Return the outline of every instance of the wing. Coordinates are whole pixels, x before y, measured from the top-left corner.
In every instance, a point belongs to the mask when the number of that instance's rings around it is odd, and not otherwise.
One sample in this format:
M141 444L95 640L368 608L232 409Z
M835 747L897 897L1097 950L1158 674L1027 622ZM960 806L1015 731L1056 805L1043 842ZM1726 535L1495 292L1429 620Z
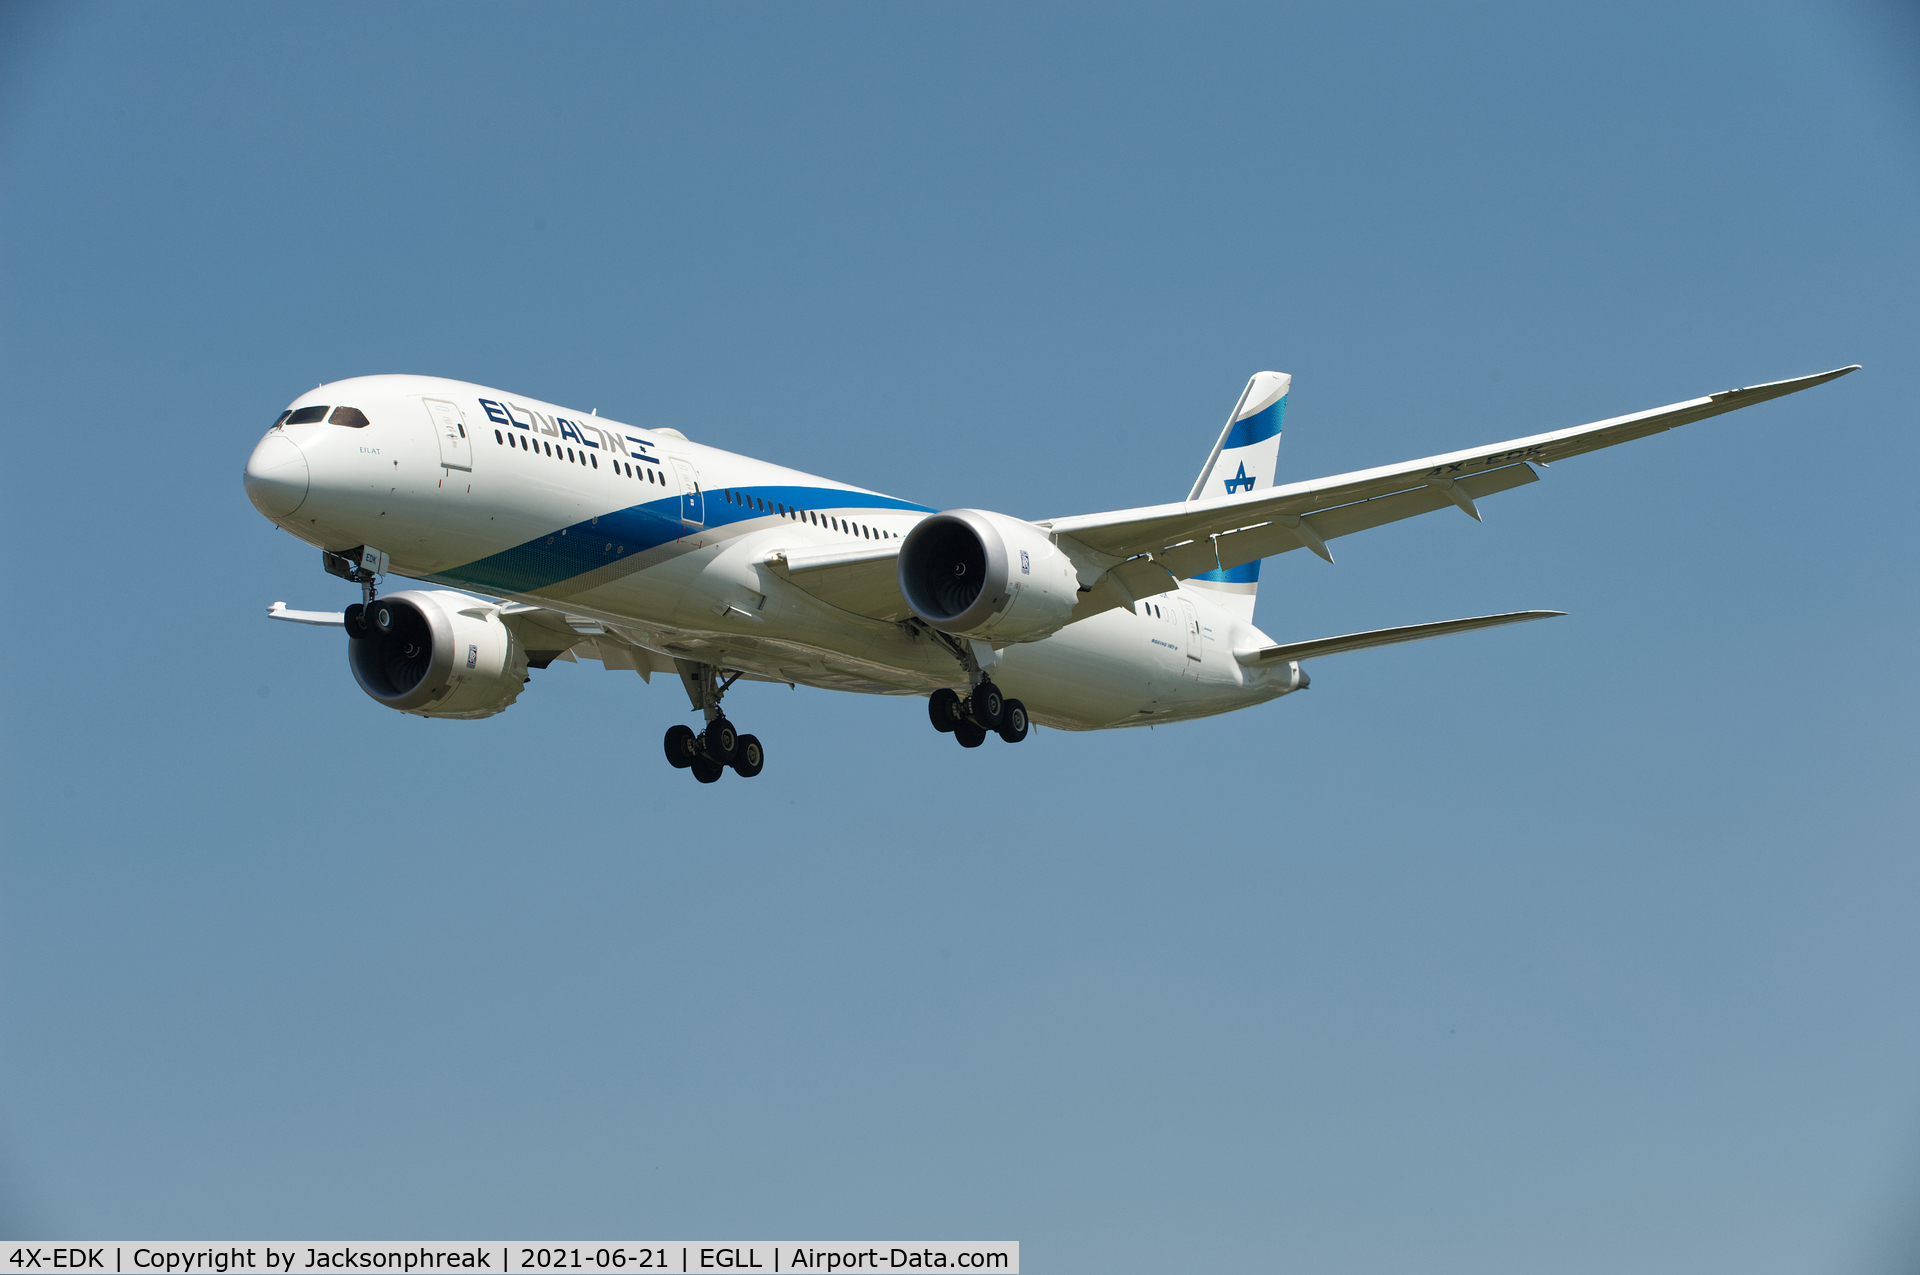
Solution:
M1534 464L1546 464L1629 441L1822 384L1858 369L1856 364L1815 375L1727 391L1626 416L1467 450L1301 483L1274 487L1249 495L1041 521L1076 559L1084 586L1111 579L1119 587L1095 589L1075 615L1130 603L1133 597L1170 588L1171 581L1305 547L1332 562L1326 541L1368 528L1454 505L1478 520L1477 499L1537 480Z
M1396 627L1314 640L1234 651L1235 658L1240 664L1251 667L1263 667L1349 651L1418 640L1478 629L1564 615L1564 612L1540 610L1500 614Z
M675 672L672 657L648 649L617 630L593 619L526 604L512 604L499 607L499 616L527 652L529 667L544 668L556 659L574 663L581 657L600 661L606 670L632 670L649 683L653 672ZM481 610L493 610L492 604L482 604Z
M888 621L902 620L912 614L898 585L897 557L901 540L891 540L857 549L829 551L780 550L767 556L767 568L824 603L853 614Z
M276 601L270 605L268 612L270 618L307 625L344 627L344 612L322 612L299 610L289 610L284 601Z

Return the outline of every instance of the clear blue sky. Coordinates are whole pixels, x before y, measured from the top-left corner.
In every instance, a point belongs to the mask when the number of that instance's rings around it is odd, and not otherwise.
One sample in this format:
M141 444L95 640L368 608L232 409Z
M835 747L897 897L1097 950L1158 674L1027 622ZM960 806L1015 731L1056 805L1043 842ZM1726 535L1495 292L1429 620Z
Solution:
M0 896L0 1227L8 1236L1018 1238L1030 1271L1893 1272L1920 1263L1920 835L1916 835L1916 355L1920 344L1920 40L1899 7L1749 3L1570 6L7 5L0 20L0 389L15 430L0 469L9 597ZM1866 371L1803 395L1566 464L1470 520L1439 514L1268 564L1258 619L1279 640L1537 606L1570 618L1319 662L1310 694L1206 723L962 751L927 728L922 703L748 686L731 707L770 747L764 776L704 789L665 769L658 738L687 708L673 683L556 665L507 714L479 723L428 722L383 711L353 687L337 633L268 623L266 604L338 608L352 592L245 501L244 457L287 400L321 381L381 371L461 376L923 500L1043 518L1183 495L1248 373L1294 374L1281 474L1294 480L1502 439L1852 362Z

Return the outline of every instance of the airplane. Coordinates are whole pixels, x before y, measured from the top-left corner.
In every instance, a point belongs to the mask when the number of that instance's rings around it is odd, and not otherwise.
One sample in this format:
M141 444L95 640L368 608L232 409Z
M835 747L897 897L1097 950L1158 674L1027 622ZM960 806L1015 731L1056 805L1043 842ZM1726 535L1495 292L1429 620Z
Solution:
M244 471L247 497L270 522L320 550L325 571L361 586L362 600L337 613L268 608L273 619L345 628L350 671L365 694L387 708L426 718L484 719L513 705L536 670L585 657L614 670L677 675L703 725L673 724L663 739L668 762L703 783L761 774L766 749L725 715L722 699L738 680L927 699L932 727L975 749L990 735L1018 744L1035 724L1076 732L1200 719L1276 699L1310 686L1301 663L1327 655L1562 615L1552 610L1519 611L1280 643L1252 623L1261 560L1301 548L1333 563L1329 541L1379 525L1452 507L1479 521L1478 501L1530 483L1557 462L1809 388L1858 370L1852 365L1462 451L1287 485L1275 481L1290 375L1265 370L1250 377L1185 498L1153 506L1029 521L982 508L940 510L696 442L675 428L638 426L483 386L429 376L375 375L323 384L293 400L254 447ZM444 587L380 593L389 574Z

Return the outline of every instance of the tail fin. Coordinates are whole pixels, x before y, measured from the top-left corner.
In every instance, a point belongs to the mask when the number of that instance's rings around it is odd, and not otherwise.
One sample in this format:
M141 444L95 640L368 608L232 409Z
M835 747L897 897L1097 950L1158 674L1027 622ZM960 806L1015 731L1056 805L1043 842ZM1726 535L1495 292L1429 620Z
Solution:
M1265 489L1274 486L1283 419L1291 381L1291 375L1264 370L1251 377L1187 499L1193 501ZM1211 571L1194 577L1187 583L1208 590L1220 604L1243 619L1252 620L1261 561L1256 560L1234 568Z

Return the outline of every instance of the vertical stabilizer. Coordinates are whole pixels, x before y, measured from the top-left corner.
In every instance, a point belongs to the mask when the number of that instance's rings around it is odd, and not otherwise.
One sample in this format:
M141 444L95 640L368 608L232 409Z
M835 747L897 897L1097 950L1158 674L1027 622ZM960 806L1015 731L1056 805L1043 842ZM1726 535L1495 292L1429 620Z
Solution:
M1187 499L1193 501L1214 499L1266 489L1274 485L1283 418L1291 381L1290 374L1262 371L1250 378ZM1215 600L1243 619L1252 620L1261 563L1257 560L1234 568L1211 571L1192 578L1188 584L1208 591Z

